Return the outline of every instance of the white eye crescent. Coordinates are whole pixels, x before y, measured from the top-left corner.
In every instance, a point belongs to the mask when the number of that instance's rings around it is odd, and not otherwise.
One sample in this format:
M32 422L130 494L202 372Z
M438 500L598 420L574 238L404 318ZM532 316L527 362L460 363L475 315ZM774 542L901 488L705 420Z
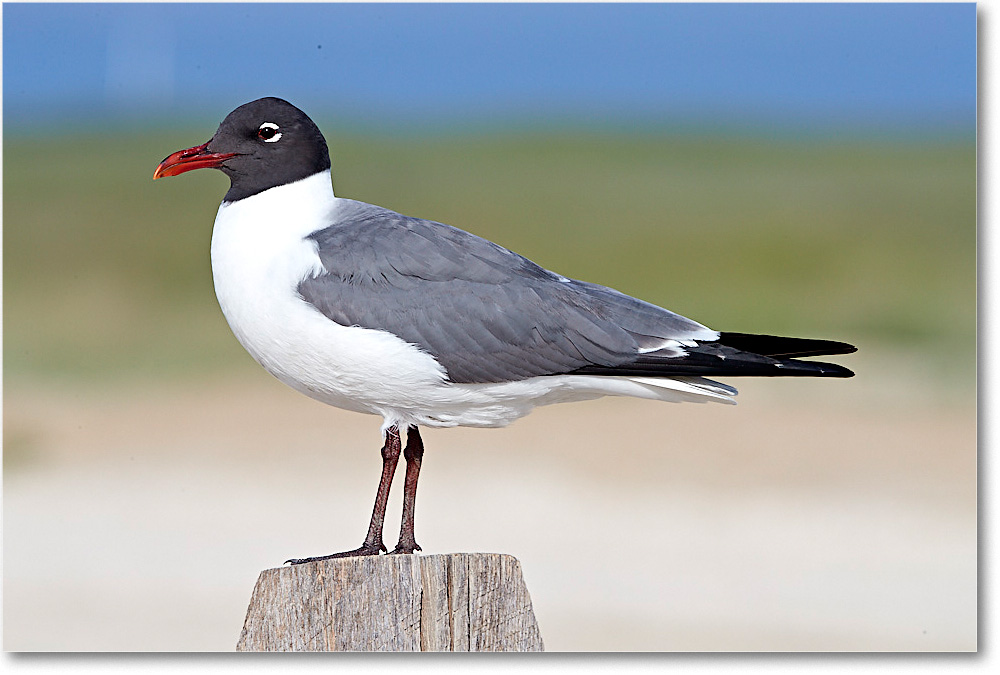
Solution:
M270 122L261 123L257 133L258 137L264 141L271 143L276 142L281 138L282 134L278 131L279 127L275 124Z

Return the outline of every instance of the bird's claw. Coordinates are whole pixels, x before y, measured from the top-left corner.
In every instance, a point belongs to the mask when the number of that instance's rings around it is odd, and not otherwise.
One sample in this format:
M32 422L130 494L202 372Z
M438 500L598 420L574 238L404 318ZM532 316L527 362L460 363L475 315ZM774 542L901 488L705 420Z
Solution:
M406 543L400 542L390 554L411 554L422 549L415 541Z
M338 558L356 557L363 556L377 556L382 551L387 551L385 545L380 543L378 546L372 545L364 545L360 548L348 551L321 556L298 559L292 559L286 560L284 564L296 565Z

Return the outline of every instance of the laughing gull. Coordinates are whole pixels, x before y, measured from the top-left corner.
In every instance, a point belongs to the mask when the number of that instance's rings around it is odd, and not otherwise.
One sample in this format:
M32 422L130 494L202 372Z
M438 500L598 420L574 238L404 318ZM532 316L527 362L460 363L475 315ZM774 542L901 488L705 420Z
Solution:
M382 533L387 497L400 452L406 460L402 526L395 554L421 550L414 537L414 500L424 448L417 427L501 427L542 405L616 395L668 401L733 401L736 390L704 376L798 376L851 377L853 372L835 364L795 360L800 357L851 353L857 348L840 342L715 331L687 318L600 285L568 279L498 245L459 229L333 195L328 147L320 130L306 114L286 101L269 97L242 105L227 116L209 142L167 156L154 171L154 179L202 168L218 168L232 180L215 220L211 249L215 289L222 310L239 343L269 372L298 391L332 406L382 416L383 467L368 535L359 550L288 561L293 564L386 551Z

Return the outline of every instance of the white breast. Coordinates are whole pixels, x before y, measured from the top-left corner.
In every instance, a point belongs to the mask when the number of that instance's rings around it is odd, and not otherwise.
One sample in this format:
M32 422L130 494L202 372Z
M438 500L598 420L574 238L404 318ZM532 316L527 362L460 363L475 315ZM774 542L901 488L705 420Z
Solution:
M384 415L386 407L398 406L401 391L440 385L445 371L433 358L395 336L382 331L342 326L326 318L298 295L297 286L305 278L324 272L315 243L306 236L335 222L338 203L332 191L329 171L220 207L215 224L212 241L212 266L217 297L223 312L237 339L263 367L287 384L308 395L338 407Z

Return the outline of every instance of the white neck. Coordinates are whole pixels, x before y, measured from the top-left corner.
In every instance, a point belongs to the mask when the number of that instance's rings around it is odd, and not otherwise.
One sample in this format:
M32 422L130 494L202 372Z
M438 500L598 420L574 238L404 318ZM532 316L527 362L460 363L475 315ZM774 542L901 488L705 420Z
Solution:
M290 200L301 200L301 206L311 205L321 208L330 203L335 197L333 190L330 168L301 180L275 187L234 202L223 201L220 208L241 207L252 204L249 208L256 210L281 201L286 208Z

